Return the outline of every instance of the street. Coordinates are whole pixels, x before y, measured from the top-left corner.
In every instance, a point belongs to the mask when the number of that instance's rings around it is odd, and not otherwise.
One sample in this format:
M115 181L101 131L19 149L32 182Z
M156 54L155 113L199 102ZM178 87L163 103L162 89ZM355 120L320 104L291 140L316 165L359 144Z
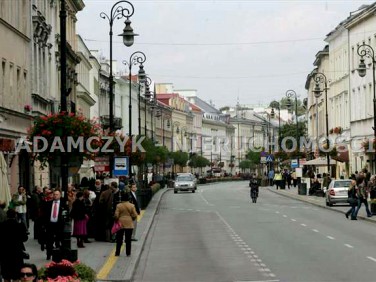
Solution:
M183 193L175 194L171 191L167 192L162 200L144 248L135 276L133 281L349 281L375 281L376 251L375 243L376 225L362 220L354 221L347 220L343 214L284 197L271 192L265 187L260 188L260 195L257 204L250 203L248 182L229 182L198 187L197 193Z

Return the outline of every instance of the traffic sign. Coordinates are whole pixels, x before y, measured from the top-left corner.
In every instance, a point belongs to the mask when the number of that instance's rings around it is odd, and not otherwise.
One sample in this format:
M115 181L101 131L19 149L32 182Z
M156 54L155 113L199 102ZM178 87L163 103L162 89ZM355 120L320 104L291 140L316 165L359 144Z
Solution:
M291 159L291 168L297 168L298 166L298 160L296 159Z
M266 158L266 162L273 162L274 160L273 155L267 155Z
M128 157L116 157L114 160L114 166L113 175L118 176L128 176L129 172L128 168L129 162L129 161Z

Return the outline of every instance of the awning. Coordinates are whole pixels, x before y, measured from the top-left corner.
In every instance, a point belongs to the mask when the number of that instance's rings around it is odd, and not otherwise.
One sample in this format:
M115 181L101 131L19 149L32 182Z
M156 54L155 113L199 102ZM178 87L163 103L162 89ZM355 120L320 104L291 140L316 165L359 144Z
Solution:
M0 151L0 196L0 200L3 201L8 205L11 200L10 188L9 186L8 179L7 164L4 157L2 152Z
M309 165L322 166L326 166L327 164L327 159L325 158L316 158L318 159L314 159L306 162L304 165L308 166ZM336 161L332 159L330 159L330 165L335 165L336 163Z

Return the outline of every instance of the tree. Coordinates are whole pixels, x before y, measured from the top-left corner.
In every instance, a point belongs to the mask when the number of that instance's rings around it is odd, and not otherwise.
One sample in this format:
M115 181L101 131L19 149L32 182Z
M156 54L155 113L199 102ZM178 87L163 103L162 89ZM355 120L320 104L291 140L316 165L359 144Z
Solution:
M305 137L307 132L306 123L304 122L298 122L298 135L297 132L297 127L296 123L294 123L290 122L285 124L281 127L280 134L280 138L279 143L281 147L280 150L283 150L282 146L284 146L286 150L291 150L293 146L293 142L290 138L295 138L293 139L299 138L299 140L295 140L297 141L296 145L299 145L300 140L301 137ZM296 156L298 153L297 151L295 155L293 152L290 154L290 157ZM282 141L289 136L289 139L288 139L283 142Z
M251 168L252 162L249 160L248 159L241 161L239 164L239 168L242 169L243 173L245 171L243 170L249 169Z
M193 168L202 168L210 165L210 161L204 157L194 154L189 161L188 165Z
M297 106L298 116L304 114L306 110L303 106L303 104L302 100L298 99L297 100ZM281 110L284 109L288 109L287 104L288 99L287 97L283 97L279 102ZM295 112L295 99L293 96L291 99L292 107L291 105L291 110ZM269 104L269 107L272 107L272 104L274 101Z
M178 165L182 168L186 166L189 158L189 156L187 152L180 151L170 152L170 157L174 160L174 164L177 165Z

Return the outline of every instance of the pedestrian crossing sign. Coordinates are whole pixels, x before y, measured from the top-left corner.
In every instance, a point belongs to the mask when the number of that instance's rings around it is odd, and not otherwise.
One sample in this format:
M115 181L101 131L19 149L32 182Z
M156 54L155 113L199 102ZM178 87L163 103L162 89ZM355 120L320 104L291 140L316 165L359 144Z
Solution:
M273 156L272 155L268 155L267 157L266 155L266 162L273 162L274 160L273 161Z

